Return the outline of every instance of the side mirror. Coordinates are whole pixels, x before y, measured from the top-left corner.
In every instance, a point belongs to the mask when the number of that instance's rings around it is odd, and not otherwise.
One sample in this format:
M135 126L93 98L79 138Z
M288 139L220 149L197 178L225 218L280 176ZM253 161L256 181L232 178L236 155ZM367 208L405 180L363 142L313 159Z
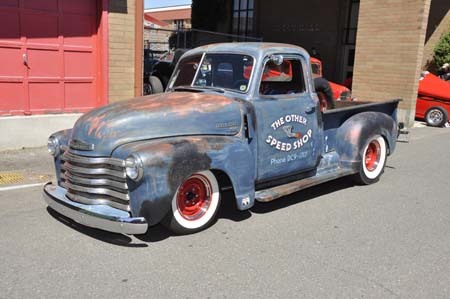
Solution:
M269 59L276 65L278 65L278 66L282 64L284 59L282 55L271 55Z

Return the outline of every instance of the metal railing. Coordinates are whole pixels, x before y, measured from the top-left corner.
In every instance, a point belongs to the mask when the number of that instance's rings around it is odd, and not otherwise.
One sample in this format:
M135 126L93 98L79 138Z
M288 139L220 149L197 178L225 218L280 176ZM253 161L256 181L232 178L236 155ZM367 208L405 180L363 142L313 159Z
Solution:
M207 44L223 42L241 42L250 41L259 42L263 41L263 37L255 37L238 35L197 29L186 29L182 28L177 30L172 30L160 28L156 28L145 26L144 30L146 37L144 40L144 48L153 50L154 51L167 51L171 49L184 48L193 48Z

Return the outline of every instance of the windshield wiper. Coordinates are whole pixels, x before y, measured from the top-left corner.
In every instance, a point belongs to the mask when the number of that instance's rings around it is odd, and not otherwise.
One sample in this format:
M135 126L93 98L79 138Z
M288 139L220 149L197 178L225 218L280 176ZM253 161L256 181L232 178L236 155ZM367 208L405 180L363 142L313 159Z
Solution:
M225 91L225 89L224 88L209 86L202 86L198 88L205 89L216 91L222 93L226 92Z
M225 89L217 87L207 86L177 86L179 87L175 87L171 90L176 91L185 91L198 92L202 92L206 90L204 89L212 90L217 92L224 93L225 91Z
M202 89L190 86L180 86L172 88L173 91L182 91L199 92L203 92L203 90Z

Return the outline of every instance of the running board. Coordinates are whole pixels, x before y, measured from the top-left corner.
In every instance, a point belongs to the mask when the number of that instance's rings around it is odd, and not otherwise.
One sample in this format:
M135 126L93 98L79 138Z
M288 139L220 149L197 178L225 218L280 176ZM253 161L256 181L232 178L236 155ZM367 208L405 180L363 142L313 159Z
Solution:
M351 169L334 168L315 176L303 179L286 184L262 190L257 191L255 194L255 199L260 202L268 202L304 189L348 175L355 174L356 170Z

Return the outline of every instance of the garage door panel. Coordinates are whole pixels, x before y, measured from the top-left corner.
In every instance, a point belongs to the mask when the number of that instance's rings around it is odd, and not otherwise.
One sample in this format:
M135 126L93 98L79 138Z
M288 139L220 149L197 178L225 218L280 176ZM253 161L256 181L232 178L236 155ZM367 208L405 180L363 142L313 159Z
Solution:
M38 0L40 1L32 0L24 0L24 7L27 9L32 9L44 11L54 11L54 12L58 11L58 0ZM77 1L79 0L74 0Z
M101 90L99 86L103 78L99 72L99 55L97 47L97 31L102 29L98 27L98 17L100 0L0 0L0 115L16 114L34 114L79 111L85 111L97 106L100 102Z
M10 111L17 110L26 110L27 101L25 95L23 84L22 82L0 82L0 114L6 114Z
M27 56L28 54L28 75L30 78L60 78L61 71L59 65L60 67L59 55L58 51L54 50L28 49Z
M59 45L58 38L58 17L55 15L51 15L39 13L24 13L21 20L22 34L27 37L28 44L42 44Z
M62 95L61 90L61 85L58 83L29 83L30 110L61 110L63 107Z
M11 42L20 42L20 34L19 17L19 13L13 9L13 11L5 10L0 9L0 19L3 24L8 24L7 26L1 25L0 28L0 42L4 41Z
M20 48L4 48L0 47L0 77L18 77L23 79L24 75L24 70L22 60L22 52Z
M79 0L75 1L71 0L63 0L63 11L64 13L68 13L84 15L93 15L96 10L96 5L95 1L89 0Z
M72 77L81 78L85 78L92 79L94 75L93 70L94 72L94 66L93 56L91 52L64 52L65 74L65 78L74 78Z
M0 7L17 7L15 8L19 7L19 0L3 0L1 1L0 2Z
M92 36L94 29L94 21L93 17L87 16L81 16L64 14L64 19L63 27L64 43L66 45L75 46L92 47Z
M66 108L91 108L96 107L96 100L94 96L94 92L92 83L65 83L65 92Z

